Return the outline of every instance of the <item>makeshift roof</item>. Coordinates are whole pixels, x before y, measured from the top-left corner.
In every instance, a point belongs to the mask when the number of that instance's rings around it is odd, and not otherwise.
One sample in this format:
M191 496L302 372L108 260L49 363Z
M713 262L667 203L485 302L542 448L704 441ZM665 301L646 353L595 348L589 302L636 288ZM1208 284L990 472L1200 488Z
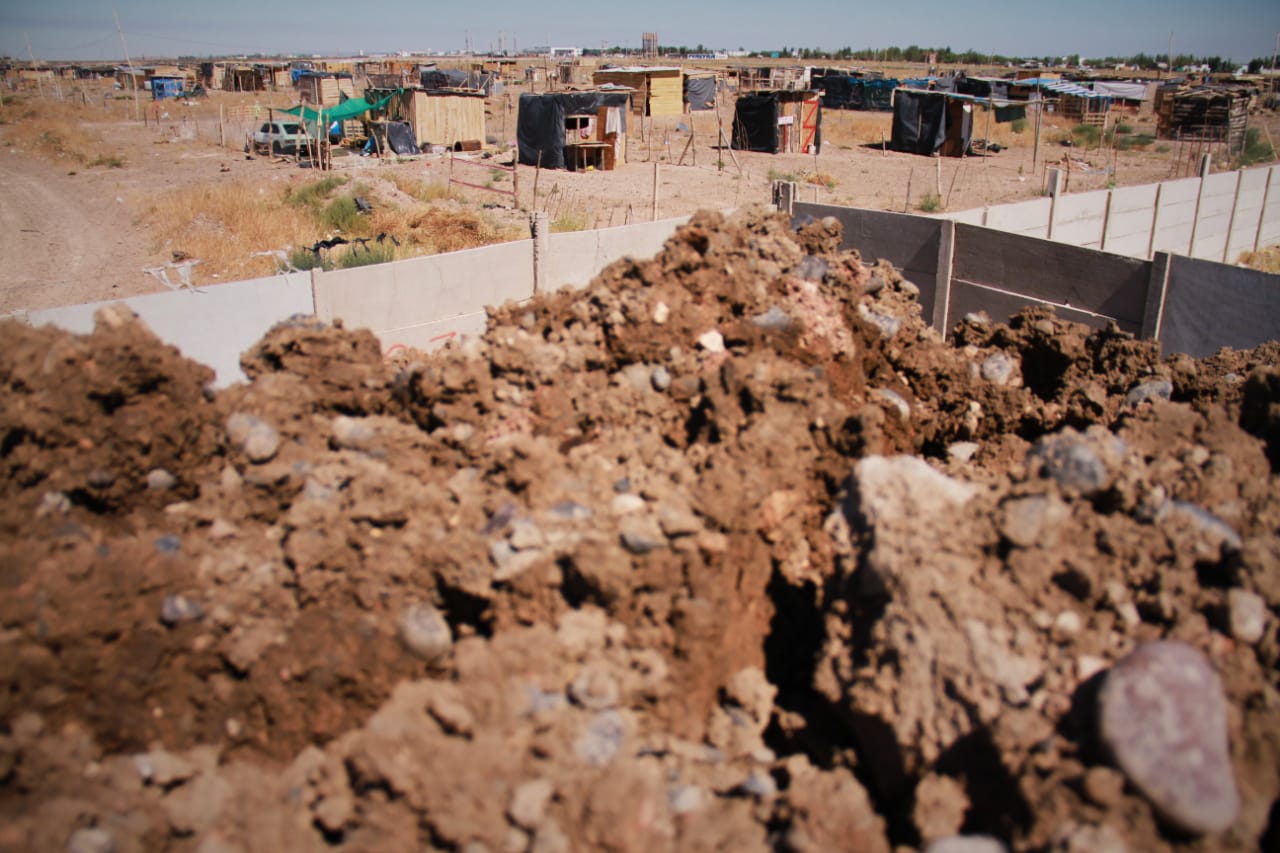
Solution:
M370 102L363 98L350 99L332 107L316 110L300 105L296 107L282 110L282 112L301 117L308 121L314 122L318 119L326 124L335 121L343 121L354 118L368 111L373 110L383 109L394 95L388 95L375 102Z
M1028 78L1010 81L1011 86L1033 86L1059 94L1063 94L1092 99L1099 98L1112 98L1109 94L1095 92L1077 83L1054 78Z

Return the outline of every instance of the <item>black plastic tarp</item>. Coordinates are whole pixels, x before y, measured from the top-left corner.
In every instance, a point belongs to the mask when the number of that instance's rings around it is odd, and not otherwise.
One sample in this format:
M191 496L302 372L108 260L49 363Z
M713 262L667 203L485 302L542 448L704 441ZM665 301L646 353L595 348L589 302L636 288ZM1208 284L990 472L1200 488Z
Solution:
M697 77L685 76L684 81L684 99L691 111L714 110L716 93L716 77Z
M779 134L778 129L779 103L775 93L761 93L740 96L736 105L732 131L732 145L733 149L775 153L779 150Z
M955 90L957 94L965 94L983 98L992 98L1004 100L1008 100L1008 83L1002 80L994 80L987 78L956 77Z
M519 162L525 165L540 165L545 168L560 169L566 168L564 153L567 118L573 116L596 116L601 107L618 107L622 133L626 131L626 118L630 92L569 92L540 94L521 94L519 101L517 127Z
M394 153L401 155L415 155L421 153L414 138L414 134L411 124L407 122L392 121L386 123L386 130L387 144Z
M812 84L816 88L823 90L822 106L826 108L841 109L887 111L891 110L892 92L899 82L895 79L885 78L863 78L840 74L814 78Z
M931 155L942 147L947 138L947 98L941 95L915 91L900 90L896 93L893 117L891 147L895 150L910 153Z

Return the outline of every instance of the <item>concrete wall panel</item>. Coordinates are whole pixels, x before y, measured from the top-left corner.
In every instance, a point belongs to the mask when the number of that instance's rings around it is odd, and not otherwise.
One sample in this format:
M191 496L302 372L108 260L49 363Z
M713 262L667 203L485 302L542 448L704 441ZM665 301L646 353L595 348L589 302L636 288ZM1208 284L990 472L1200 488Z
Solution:
M987 210L986 227L1026 236L1043 238L1047 236L1051 203L1049 197L993 207Z
M206 286L196 290L185 290L126 298L118 301L127 304L152 330L160 339L175 346L187 357L212 367L216 373L215 386L224 387L246 379L239 365L240 354L254 345L275 324L297 314L310 315L314 313L310 273L285 275ZM26 316L31 325L54 325L76 333L92 332L94 312L111 301L30 312Z
M954 213L946 214L939 218L949 219L954 222L980 226L984 224L984 216L987 210L981 207Z
M621 258L649 259L658 253L667 239L682 225L688 221L688 216L592 231L549 234L549 257L547 284L552 291L564 287L580 289L586 286L608 265Z
M1196 211L1196 203L1200 187L1200 178L1188 178L1166 182L1161 185L1159 204L1156 214L1155 235L1153 241L1153 251L1164 251L1186 255L1189 251Z
M1269 169L1253 169L1239 171L1240 183L1236 198L1236 205L1228 238L1226 263L1234 263L1243 252L1253 250L1264 199Z
M1097 249L1101 247L1109 194L1106 190L1061 196L1056 201L1053 212L1054 221L1051 240L1082 247Z
M1204 179L1204 186L1200 197L1198 220L1195 231L1195 239L1191 254L1194 257L1221 262L1224 258L1239 174L1235 172L1225 172L1211 175Z
M1106 239L1102 248L1106 251L1146 259L1150 245L1158 185L1151 184L1133 187L1117 188L1111 191L1111 208L1107 223Z
M986 287L973 283L954 279L951 288L949 315L955 322L967 314L983 311L995 322L1005 322L1017 312L1028 306L1046 305L1053 308L1058 318L1083 323L1097 329L1106 328L1109 318L1023 295Z
M369 328L385 341L393 340L391 333L418 334L406 331L458 316L482 312L486 306L496 306L512 299L527 299L533 292L533 240L525 240L398 262L315 274L316 315L327 323L340 318L349 328Z
M1159 337L1164 354L1185 353L1198 358L1212 355L1220 348L1247 349L1268 341L1280 339L1280 277L1258 271L1194 259L1174 257L1171 264Z
M1265 208L1263 214L1263 223L1259 236L1259 248L1276 245L1280 245L1280 166L1273 166L1270 170L1270 182L1266 195Z

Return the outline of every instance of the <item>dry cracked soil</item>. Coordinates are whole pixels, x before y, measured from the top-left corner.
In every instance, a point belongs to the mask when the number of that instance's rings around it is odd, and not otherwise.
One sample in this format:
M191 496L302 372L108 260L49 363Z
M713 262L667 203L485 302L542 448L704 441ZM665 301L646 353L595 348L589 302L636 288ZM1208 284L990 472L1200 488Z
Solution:
M436 353L385 362L373 335L298 318L274 329L242 359L250 382L214 393L209 370L184 359L120 307L103 309L89 336L5 322L0 367L0 849L98 851L616 850L1273 851L1280 842L1280 489L1280 379L1276 344L1199 360L1161 356L1155 344L1028 310L1004 324L967 316L947 340L923 325L911 282L839 249L839 226L758 212L696 215L653 260L617 262L588 288L495 308L486 334Z

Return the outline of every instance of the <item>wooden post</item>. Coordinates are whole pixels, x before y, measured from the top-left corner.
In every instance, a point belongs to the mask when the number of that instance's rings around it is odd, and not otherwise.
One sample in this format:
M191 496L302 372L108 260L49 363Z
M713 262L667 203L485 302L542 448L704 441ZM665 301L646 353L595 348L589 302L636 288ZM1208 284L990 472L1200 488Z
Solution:
M1039 99L1036 103L1035 136L1033 150L1033 154L1032 173L1033 177L1037 167L1039 145L1040 147L1041 132L1043 109L1043 101Z
M985 166L989 158L989 153L992 114L994 113L993 99L989 97L987 107L987 122L985 143L984 152L984 164Z
M941 156L935 153L935 194L941 202L942 194L942 189L941 185L942 179L941 160Z
M519 164L518 155L518 149L512 162L513 188L513 207L518 210L522 210L519 199L519 182L518 178L519 172L518 168Z
M658 215L658 198L659 176L659 164L656 160L653 164L653 178L652 201L652 206L651 221L657 221Z
M884 132L881 129L880 136L881 134L882 150L882 158L887 156L887 152Z
M533 211L537 211L537 203L538 187L542 155L541 149L539 149L535 167L535 177L533 187L533 196L531 208Z
M904 200L904 205L903 212L906 213L909 209L909 202L911 194L911 185L914 172L914 169L910 169L906 189L906 196Z

